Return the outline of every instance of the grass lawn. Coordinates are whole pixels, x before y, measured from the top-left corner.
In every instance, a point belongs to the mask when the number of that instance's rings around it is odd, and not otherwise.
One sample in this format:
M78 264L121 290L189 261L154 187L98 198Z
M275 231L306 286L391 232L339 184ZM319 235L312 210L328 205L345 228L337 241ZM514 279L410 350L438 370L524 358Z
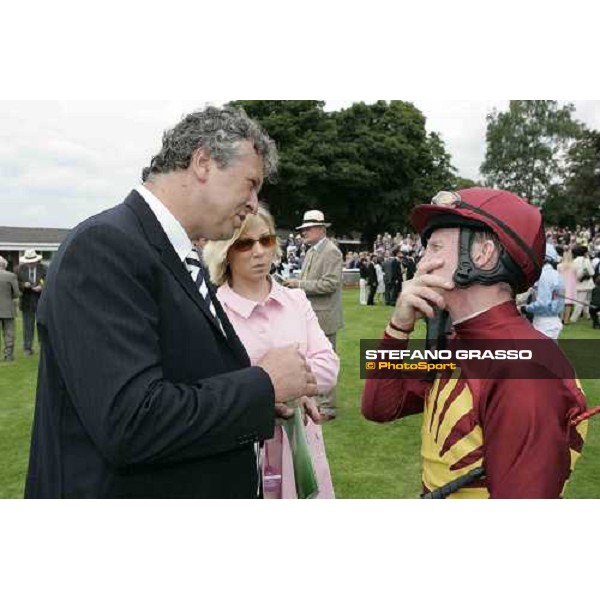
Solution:
M358 290L345 290L344 295L345 327L338 335L338 351L341 357L342 367L338 389L338 419L324 425L326 445L336 493L339 498L416 498L420 491L420 416L414 416L388 424L368 423L360 414L360 400L363 383L359 378L359 339L379 338L392 309L384 306L366 307L358 305ZM17 323L16 361L11 363L0 362L0 498L22 498L27 464L37 369L37 356L27 357L23 355L20 319ZM600 498L600 416L595 416L590 422L586 445L567 489L567 498ZM563 337L578 338L600 337L600 332L592 330L589 321L584 320L563 330ZM590 406L600 403L600 379L583 381ZM416 333L425 333L423 328Z

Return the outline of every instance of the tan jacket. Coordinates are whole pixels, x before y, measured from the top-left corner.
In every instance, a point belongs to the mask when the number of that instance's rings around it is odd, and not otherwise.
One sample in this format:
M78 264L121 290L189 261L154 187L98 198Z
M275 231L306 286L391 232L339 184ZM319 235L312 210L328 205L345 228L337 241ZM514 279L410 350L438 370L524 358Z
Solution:
M341 252L332 241L326 239L315 248L311 248L306 254L300 276L300 288L304 290L317 316L320 326L326 335L334 334L339 329L343 327L343 318L341 298L343 260Z
M574 259L572 264L576 277L576 291L588 291L594 288L594 271L590 258L581 256ZM586 273L591 276L584 281L580 281L580 279L584 273Z
M15 274L4 270L0 270L0 319L16 317L16 308L14 299L19 297L20 295L17 277Z

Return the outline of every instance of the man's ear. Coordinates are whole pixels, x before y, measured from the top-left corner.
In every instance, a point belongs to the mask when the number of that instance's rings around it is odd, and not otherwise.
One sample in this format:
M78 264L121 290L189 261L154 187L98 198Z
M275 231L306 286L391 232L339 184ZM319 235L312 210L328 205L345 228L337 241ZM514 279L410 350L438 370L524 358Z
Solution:
M495 267L498 259L496 245L490 240L485 240L485 241L475 244L473 248L472 260L477 267L483 270L489 270Z
M210 155L206 149L200 148L193 153L190 163L190 169L197 179L202 182L206 182L212 165Z

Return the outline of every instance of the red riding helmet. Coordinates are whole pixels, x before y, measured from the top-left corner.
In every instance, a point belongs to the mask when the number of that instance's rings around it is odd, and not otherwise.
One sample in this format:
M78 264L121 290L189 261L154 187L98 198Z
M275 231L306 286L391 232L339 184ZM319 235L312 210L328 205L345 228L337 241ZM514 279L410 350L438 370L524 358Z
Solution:
M458 227L461 231L458 267L454 275L454 281L463 288L476 282L487 286L502 281L509 282L517 294L525 291L539 279L545 255L545 238L541 212L538 208L511 192L487 188L476 187L452 192L439 192L430 203L413 208L410 218L412 224L421 235L424 245L434 229ZM490 271L479 270L472 262L469 254L474 232L478 230L486 230L494 232L504 248L496 268Z

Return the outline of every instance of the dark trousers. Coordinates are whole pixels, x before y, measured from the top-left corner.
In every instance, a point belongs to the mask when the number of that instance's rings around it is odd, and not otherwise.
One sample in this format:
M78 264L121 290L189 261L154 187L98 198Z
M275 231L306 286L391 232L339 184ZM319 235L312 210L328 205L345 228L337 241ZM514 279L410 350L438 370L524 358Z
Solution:
M385 291L384 296L386 305L393 305L394 303L393 299L394 291L394 284L390 281L385 281Z
M23 332L24 348L25 352L33 352L34 335L35 331L36 311L22 311L23 319Z
M13 358L14 344L14 318L0 318L0 328L3 334L4 338L4 358L9 360Z
M392 305L395 305L397 301L398 297L401 292L402 288L402 281L400 280L394 284L392 294Z
M376 293L377 287L378 286L374 286L369 287L369 292L367 301L367 305L374 305L374 298Z
M593 328L600 328L600 326L598 316L598 309L590 307L589 311L592 320Z

